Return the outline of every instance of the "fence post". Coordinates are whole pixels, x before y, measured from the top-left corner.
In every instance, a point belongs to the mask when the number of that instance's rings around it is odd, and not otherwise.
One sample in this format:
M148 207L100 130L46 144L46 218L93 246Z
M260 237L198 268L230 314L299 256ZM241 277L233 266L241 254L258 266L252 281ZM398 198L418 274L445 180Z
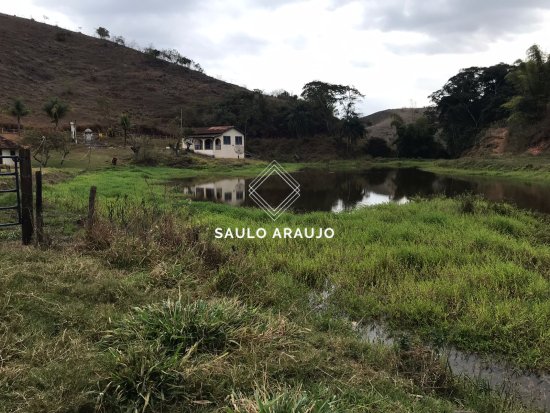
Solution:
M26 148L22 148L19 150L20 164L21 196L21 213L22 235L22 241L23 245L28 245L31 243L33 234L33 200L32 177L32 167L31 162L30 149Z
M95 185L90 188L89 199L88 214L87 227L87 231L91 231L95 217L95 205L96 193L97 189Z
M43 211L42 188L42 171L35 171L36 191L36 198L35 202L36 210L35 212L36 216L35 223L36 221L36 231L37 241L38 245L43 244L44 240L43 223Z

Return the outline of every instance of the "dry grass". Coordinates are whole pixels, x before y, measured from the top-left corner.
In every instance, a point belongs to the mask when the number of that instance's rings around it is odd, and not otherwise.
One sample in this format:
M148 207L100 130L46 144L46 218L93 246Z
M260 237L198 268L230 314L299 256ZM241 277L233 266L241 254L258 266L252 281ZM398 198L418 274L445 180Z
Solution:
M42 106L49 99L56 96L70 105L70 112L60 126L68 126L69 120L76 120L78 128L105 126L111 123L118 123L118 114L125 112L131 115L134 125L141 126L145 132L166 129L166 123L173 121L183 107L187 124L193 124L199 107L214 105L227 94L242 88L218 80L198 72L157 60L150 60L142 53L107 41L21 18L0 14L0 95L4 98L21 98L32 112L22 120L25 126L42 127L50 126L49 120L42 112ZM14 125L15 119L0 112L0 124ZM57 35L60 31L65 33L65 41L59 41ZM3 100L1 107L9 102Z

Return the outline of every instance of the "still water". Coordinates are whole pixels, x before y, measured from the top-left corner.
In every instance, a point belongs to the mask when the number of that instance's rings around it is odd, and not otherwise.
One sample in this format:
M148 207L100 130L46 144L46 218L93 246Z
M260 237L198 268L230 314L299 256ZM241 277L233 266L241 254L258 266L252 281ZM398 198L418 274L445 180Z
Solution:
M300 185L300 196L289 210L296 212L323 211L339 212L351 210L360 207L392 202L397 203L407 203L413 196L427 197L437 195L452 197L467 193L478 194L491 201L504 201L512 203L521 208L550 213L550 185L534 184L507 180L454 177L444 176L412 168L377 168L355 171L305 170L291 174ZM185 193L196 199L227 203L236 206L256 206L249 196L249 186L253 178L231 178L212 180L184 180L177 183ZM266 180L257 192L274 207L292 191L279 176L275 175Z

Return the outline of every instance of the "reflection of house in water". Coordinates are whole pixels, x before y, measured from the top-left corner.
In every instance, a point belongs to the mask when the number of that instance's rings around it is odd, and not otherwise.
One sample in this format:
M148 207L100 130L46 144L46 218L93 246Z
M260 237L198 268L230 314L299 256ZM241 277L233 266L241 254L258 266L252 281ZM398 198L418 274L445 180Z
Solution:
M214 182L205 183L201 183L190 186L185 189L185 193L193 196L198 199L222 202L228 204L237 206L243 204L245 200L245 179L239 178L235 178L233 179L225 179Z

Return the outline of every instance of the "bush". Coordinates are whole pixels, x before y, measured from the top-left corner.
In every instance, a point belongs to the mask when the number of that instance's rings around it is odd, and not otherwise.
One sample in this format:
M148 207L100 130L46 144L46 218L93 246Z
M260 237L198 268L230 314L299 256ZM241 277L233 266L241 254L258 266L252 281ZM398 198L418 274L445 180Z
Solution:
M385 158L394 156L394 151L390 148L388 144L384 139L380 138L370 138L367 142L365 148L365 152L369 155L373 157L380 157Z

